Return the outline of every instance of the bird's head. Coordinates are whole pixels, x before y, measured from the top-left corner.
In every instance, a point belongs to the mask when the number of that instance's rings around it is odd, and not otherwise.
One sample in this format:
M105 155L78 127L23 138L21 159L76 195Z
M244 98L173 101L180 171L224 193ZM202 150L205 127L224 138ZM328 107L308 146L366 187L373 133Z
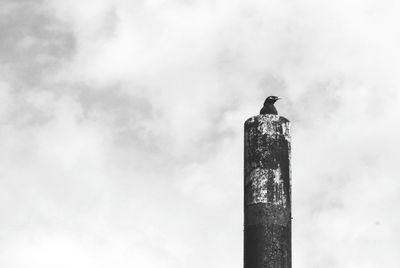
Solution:
M275 96L274 96L270 96L265 100L264 105L267 104L273 104L278 100L282 98Z

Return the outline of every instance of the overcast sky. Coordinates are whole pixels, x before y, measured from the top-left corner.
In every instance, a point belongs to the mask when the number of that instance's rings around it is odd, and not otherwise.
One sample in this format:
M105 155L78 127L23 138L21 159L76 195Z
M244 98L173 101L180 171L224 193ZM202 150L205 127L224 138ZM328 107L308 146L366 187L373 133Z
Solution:
M0 0L0 268L201 268L242 267L243 251L243 124L246 119L257 114L266 96L275 94L284 98L277 103L278 112L292 121L293 258L294 268L398 267L400 247L400 177L399 173L400 99L400 3L393 0L113 0Z

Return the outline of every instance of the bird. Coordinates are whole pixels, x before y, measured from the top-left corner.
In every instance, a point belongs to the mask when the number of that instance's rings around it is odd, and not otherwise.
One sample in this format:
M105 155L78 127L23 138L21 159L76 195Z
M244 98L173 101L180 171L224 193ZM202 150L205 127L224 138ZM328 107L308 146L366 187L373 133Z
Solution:
M278 100L282 98L275 96L270 96L268 97L267 97L264 103L264 105L260 111L260 114L272 114L277 115L278 113L274 105L274 103Z

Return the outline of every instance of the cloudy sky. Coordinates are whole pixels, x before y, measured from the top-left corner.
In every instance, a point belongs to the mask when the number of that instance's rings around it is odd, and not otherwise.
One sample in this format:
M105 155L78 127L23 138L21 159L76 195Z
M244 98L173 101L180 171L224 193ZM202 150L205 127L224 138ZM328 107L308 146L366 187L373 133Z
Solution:
M400 122L400 33L399 2L393 0L111 0L0 0L0 267L5 268L126 268L199 268L242 267L243 190L243 121L258 113L266 95L277 95L285 98L277 104L279 112L292 121L293 129L293 259L295 268L397 267L400 247L400 215L397 207L400 202L399 150Z

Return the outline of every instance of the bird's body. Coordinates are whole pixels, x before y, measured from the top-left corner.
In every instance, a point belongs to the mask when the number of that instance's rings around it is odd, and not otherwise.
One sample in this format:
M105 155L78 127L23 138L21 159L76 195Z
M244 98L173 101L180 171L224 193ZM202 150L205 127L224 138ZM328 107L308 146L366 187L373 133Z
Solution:
M264 105L260 111L260 114L272 114L276 115L278 114L277 110L273 104L267 104L265 105Z
M271 114L276 115L278 114L277 110L274 105L275 102L281 98L274 96L270 96L265 100L264 105L260 111L260 114Z

